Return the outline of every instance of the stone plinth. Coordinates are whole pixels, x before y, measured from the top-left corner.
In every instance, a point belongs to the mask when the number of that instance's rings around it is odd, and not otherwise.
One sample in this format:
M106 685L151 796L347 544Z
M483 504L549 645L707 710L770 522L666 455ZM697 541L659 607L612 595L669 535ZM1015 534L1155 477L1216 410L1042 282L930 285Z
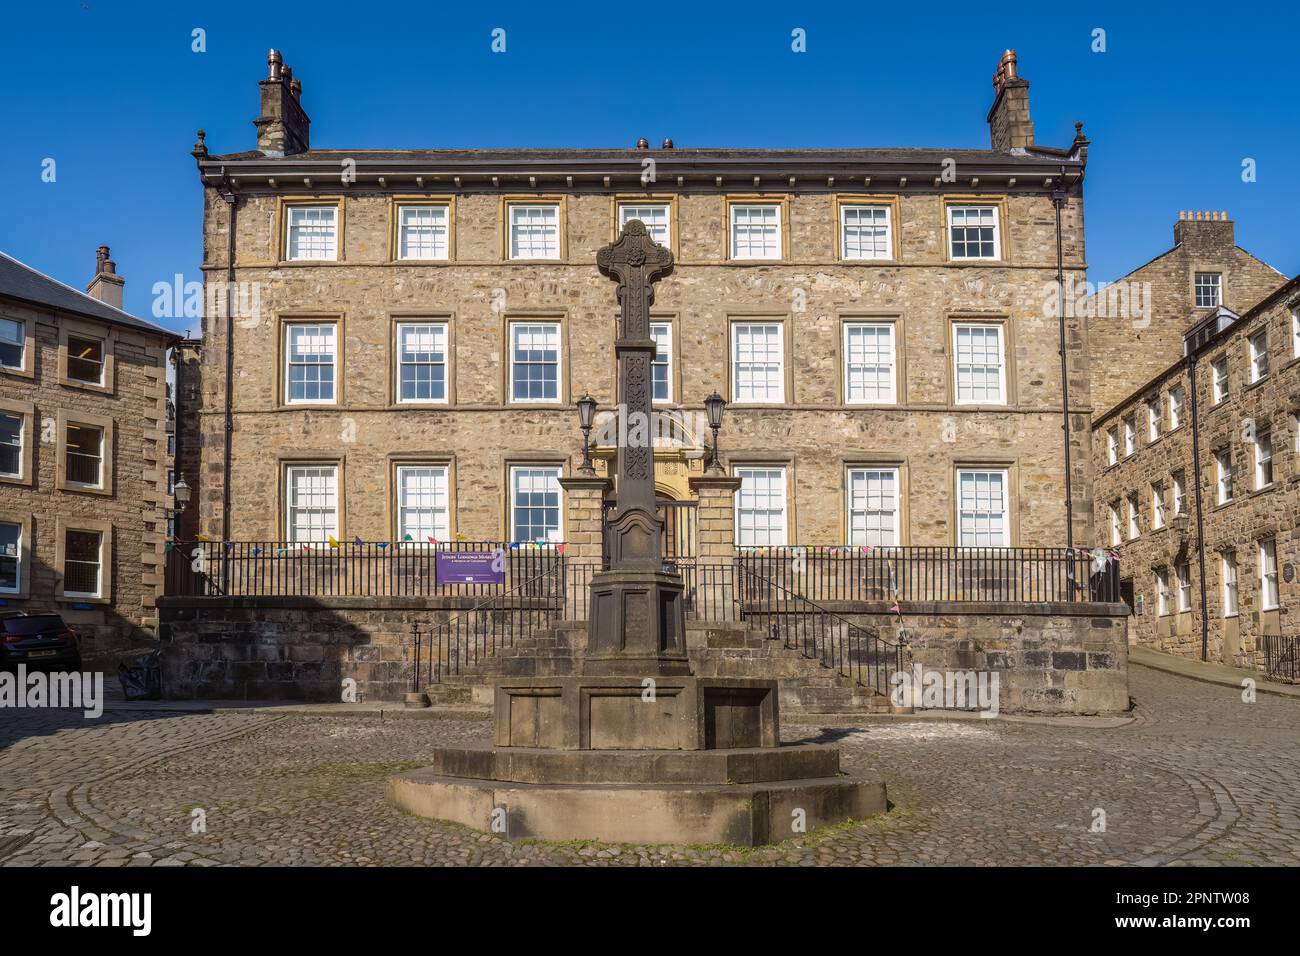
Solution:
M569 750L643 750L694 751L724 748L773 747L779 745L778 688L776 680L680 676L634 677L582 676L512 680L497 683L495 695L495 744L500 747L524 747Z
M388 802L408 812L494 832L508 839L591 840L631 843L724 843L752 846L798 837L805 829L869 817L888 809L884 783L858 780L839 774L839 750L812 744L770 748L683 752L556 751L519 748L447 748L439 751L433 766L392 776L387 783Z

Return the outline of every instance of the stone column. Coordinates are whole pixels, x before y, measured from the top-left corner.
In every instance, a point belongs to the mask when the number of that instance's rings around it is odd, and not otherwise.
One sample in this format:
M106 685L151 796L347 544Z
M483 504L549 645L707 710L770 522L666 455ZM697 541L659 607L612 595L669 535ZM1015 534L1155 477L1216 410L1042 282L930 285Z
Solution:
M707 474L689 478L690 489L697 495L697 543L696 557L700 587L709 593L701 595L701 607L720 609L730 607L736 593L734 562L736 551L734 541L734 498L742 483L742 479L720 474Z
M589 564L599 566L602 560L603 502L612 485L610 479L598 477L566 477L558 480L566 495L565 554L572 564Z

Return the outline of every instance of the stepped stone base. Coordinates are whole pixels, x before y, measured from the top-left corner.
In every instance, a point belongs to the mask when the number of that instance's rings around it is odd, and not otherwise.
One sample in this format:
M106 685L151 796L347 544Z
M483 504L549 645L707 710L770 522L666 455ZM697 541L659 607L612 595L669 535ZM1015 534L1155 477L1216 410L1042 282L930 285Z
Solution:
M865 818L888 810L884 782L858 780L840 774L838 749L815 745L685 751L619 751L481 747L441 748L432 766L388 778L387 800L407 812L501 834L508 839L591 840L625 843L724 843L751 846L793 838L814 827Z

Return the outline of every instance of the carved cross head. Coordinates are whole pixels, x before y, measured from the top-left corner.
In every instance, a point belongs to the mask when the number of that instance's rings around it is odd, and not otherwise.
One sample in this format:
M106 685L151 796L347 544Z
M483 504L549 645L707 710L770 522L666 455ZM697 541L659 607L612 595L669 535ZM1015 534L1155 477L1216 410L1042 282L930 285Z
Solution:
M632 219L624 225L621 235L616 241L600 249L597 255L597 264L601 273L613 278L623 286L636 290L638 286L646 287L671 272L673 265L673 257L670 251L650 238L643 222L637 219Z

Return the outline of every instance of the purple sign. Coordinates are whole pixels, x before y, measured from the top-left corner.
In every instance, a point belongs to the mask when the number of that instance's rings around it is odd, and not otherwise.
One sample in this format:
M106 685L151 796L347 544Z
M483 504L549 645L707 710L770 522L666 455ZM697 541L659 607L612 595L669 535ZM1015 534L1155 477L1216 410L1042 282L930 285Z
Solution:
M480 552L457 552L439 551L436 555L435 573L438 584L505 584L504 562L496 551Z

